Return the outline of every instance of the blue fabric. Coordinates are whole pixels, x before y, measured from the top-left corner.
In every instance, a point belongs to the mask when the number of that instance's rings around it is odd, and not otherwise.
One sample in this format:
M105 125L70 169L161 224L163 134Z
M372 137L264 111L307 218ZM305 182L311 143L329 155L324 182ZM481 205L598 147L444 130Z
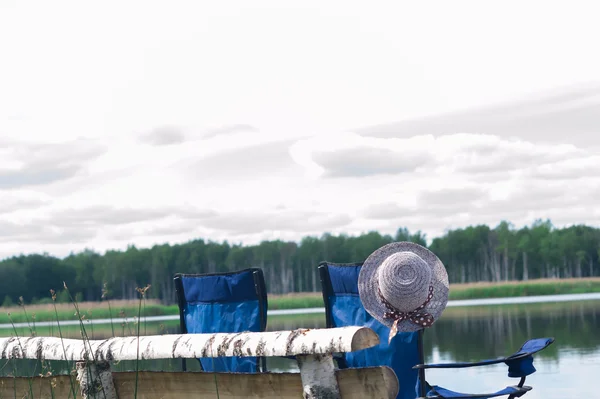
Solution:
M544 349L548 346L553 342L553 338L537 338L535 339L531 339L525 342L518 352L512 355L513 356L527 353L528 354L532 354Z
M398 377L400 389L397 398L406 399L413 399L418 396L418 370L411 368L421 362L418 349L418 332L406 333L398 333L388 346L389 329L370 316L363 307L358 294L358 275L360 271L360 266L342 266L328 265L329 274L333 291L329 298L333 327L354 326L365 326L374 330L379 336L380 344L374 347L344 354L347 367L362 367L385 366L392 368Z
M332 292L335 294L352 294L357 295L359 294L358 287L358 282L361 266L340 266L328 265L329 274L332 287Z
M430 391L428 392L427 397L430 397L437 398L435 397L461 399L459 398L480 399L485 399L493 397L515 394L521 393L520 396L527 391L525 389L521 390L514 387L507 387L502 390L498 391L494 393L480 394L469 394L461 393L453 391L437 386L432 386Z
M255 286L253 272L249 270L236 274L195 276L182 276L182 282L186 302L183 308L184 320L188 333L224 333L250 331L257 332L262 331L259 301ZM245 372L252 373L257 372L258 357L222 357L218 358L198 358L204 371L227 372Z
M536 372L536 369L533 365L533 356L530 355L526 357L514 360L508 360L505 362L508 367L508 377L518 378L527 376L532 374Z
M193 276L183 276L182 280L186 302L190 303L201 302L239 302L247 300L256 300L257 296L254 281L253 271L249 270L240 273L232 274L215 275Z
M529 376L537 371L533 365L533 354L544 349L553 342L553 338L538 338L526 341L521 348L517 352L505 359L505 363L509 366L508 376L517 378Z

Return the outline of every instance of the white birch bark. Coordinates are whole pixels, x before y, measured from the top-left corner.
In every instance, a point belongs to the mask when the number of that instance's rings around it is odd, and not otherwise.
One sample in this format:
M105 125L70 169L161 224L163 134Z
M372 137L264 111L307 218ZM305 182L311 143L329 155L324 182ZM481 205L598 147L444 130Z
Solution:
M297 359L301 376L303 388L303 399L315 399L319 398L328 399L340 399L341 397L338 384L335 373L335 367L333 361L332 355L318 355L298 356Z
M329 329L301 329L290 331L231 333L199 334L176 334L133 337L116 337L103 340L90 340L62 339L54 337L36 337L22 338L18 337L0 338L0 351L2 359L33 359L83 361L108 361L137 360L139 344L139 359L191 358L236 356L285 356L323 354L350 352L379 345L378 335L372 330L365 327L343 327Z
M76 366L77 372L77 379L79 383L81 392L83 399L101 398L104 399L118 399L118 398L115 388L109 363L105 362L94 363L90 362L78 362Z

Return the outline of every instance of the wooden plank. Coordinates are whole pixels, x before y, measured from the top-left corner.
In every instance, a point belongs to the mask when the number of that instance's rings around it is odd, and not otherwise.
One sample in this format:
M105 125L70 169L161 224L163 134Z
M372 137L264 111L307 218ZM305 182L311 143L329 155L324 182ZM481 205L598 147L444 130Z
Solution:
M143 371L138 374L138 399L183 399L187 398L228 399L252 398L259 399L293 398L297 399L302 397L303 389L300 373L266 373L252 374L230 373L180 372L163 372ZM374 367L339 370L335 370L342 399L394 399L398 391L398 381L393 371L387 367ZM0 398L14 398L15 386L18 398L29 398L29 381L31 381L35 398L48 399L52 398L51 386L54 382L54 398L71 398L69 376L18 378L4 377L0 378ZM114 384L119 399L133 399L135 387L135 372L112 372ZM79 383L74 380L77 398L81 398Z
M341 352L351 352L377 345L379 341L377 334L369 328L353 326L327 329L300 329L289 331L202 334L176 334L135 337L116 337L103 340L90 340L62 339L54 337L0 338L0 351L2 359L18 359L75 360L112 361L146 359L191 358L238 356L282 356L322 354Z
M0 398L21 398L52 399L65 398L63 399L73 398L69 377L65 375L60 376L40 377L29 378L23 377L12 378L10 377L0 377ZM73 376L73 382L77 399L82 397L79 390L79 385ZM33 397L31 394L33 391Z
M391 368L387 367L372 367L370 368L355 368L340 370L336 371L336 374L342 398L386 398L395 399L399 391L399 382L397 376Z
M259 399L292 398L297 399L302 397L303 393L302 381L299 373L267 373L251 374L190 372L186 373L154 372L141 372L138 377L138 399L173 399L182 398L231 399L252 398ZM395 399L398 392L398 381L393 371L386 367L375 367L373 368L364 368L337 370L336 375L339 384L341 397L345 399ZM113 378L119 399L130 399L134 398L135 373L113 373Z

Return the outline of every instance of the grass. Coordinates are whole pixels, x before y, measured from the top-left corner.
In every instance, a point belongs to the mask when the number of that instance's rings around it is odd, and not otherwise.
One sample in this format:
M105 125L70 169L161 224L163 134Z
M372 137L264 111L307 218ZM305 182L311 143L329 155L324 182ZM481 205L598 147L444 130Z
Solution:
M321 293L316 293L309 292L305 293L296 293L281 295L269 295L268 300L268 305L270 310L287 309L297 309L310 308L323 307L323 298Z
M82 317L87 318L102 319L107 319L125 317L132 318L138 315L138 300L111 300L110 302L106 301L100 302L80 302L78 305ZM37 322L43 321L66 320L78 320L78 319L72 303L57 303L55 310L52 304L27 305L27 311L29 319L34 315ZM178 314L178 309L177 305L163 305L159 302L154 300L146 300L144 312L144 316L148 316ZM0 316L0 324L9 323L6 313L8 312L12 313L12 319L14 323L27 322L27 317L19 306L3 307Z
M591 293L600 292L600 278L595 277L593 278L569 279L541 279L526 281L520 281L496 283L483 282L479 283L457 284L450 285L450 300L514 297L567 294Z

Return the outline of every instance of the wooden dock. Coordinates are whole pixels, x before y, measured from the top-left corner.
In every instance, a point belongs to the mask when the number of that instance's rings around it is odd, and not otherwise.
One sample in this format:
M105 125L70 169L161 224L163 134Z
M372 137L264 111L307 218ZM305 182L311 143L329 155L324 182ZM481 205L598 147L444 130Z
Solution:
M219 398L223 399L242 398L372 398L379 399L395 398L398 392L398 378L389 367L358 368L339 370L334 367L333 354L357 351L379 344L378 335L370 329L363 327L344 327L328 329L300 329L288 331L204 334L183 334L131 337L119 337L102 340L81 340L50 337L0 338L1 359L67 360L75 362L77 375L75 383L78 398L129 399ZM110 366L113 361L144 359L190 359L224 357L228 356L295 357L300 371L296 373L228 373L140 371L137 375L137 393L135 372L112 372ZM39 376L35 377L0 377L0 397L11 397L28 398L33 390L35 398L73 398L70 376Z

